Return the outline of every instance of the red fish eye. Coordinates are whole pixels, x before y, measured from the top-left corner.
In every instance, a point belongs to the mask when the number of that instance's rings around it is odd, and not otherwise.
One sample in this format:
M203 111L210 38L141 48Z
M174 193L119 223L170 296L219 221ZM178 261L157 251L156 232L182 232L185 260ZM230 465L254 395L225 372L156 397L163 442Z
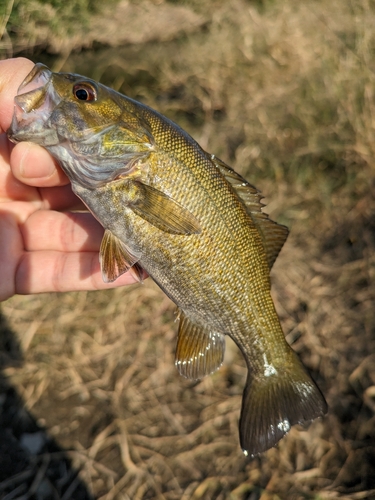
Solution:
M78 84L73 87L73 93L75 97L79 100L84 101L95 101L97 97L96 89L91 85L89 84Z

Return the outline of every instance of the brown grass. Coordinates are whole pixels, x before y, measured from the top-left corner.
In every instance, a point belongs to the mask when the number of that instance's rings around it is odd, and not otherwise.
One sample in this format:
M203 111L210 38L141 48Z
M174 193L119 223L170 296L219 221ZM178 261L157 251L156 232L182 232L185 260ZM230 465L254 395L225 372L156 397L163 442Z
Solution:
M251 461L244 458L239 448L237 425L245 372L243 360L230 341L224 366L218 373L195 384L180 377L173 366L176 330L174 307L149 279L144 285L97 293L79 293L15 297L2 305L4 341L4 426L20 442L23 435L42 432L44 443L38 453L31 453L21 468L0 481L0 493L7 492L9 499L50 492L46 498L89 498L89 492L102 500L119 499L248 500L293 499L375 499L375 198L373 61L375 8L369 0L261 2L260 7L244 0L192 4L198 15L211 15L206 29L170 42L71 54L67 59L52 59L47 54L34 55L59 69L89 74L148 104L180 123L209 151L222 157L264 192L271 217L291 226L291 234L272 271L274 300L287 337L325 393L330 407L328 416L305 429L294 427L278 447Z

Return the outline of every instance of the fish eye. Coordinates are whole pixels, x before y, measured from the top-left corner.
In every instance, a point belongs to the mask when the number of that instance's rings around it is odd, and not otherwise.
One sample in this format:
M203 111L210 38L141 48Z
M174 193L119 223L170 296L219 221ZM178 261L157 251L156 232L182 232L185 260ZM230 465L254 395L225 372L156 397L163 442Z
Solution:
M91 84L87 83L80 83L73 86L73 94L78 100L85 101L96 101L97 97L97 92L95 88Z

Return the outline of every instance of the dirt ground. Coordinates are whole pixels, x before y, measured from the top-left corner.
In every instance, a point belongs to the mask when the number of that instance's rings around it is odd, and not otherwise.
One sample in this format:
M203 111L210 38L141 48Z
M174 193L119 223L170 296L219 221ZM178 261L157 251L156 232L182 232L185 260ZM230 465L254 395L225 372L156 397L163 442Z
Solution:
M374 94L375 6L369 0L260 2L237 0L230 2L184 2L184 7L200 20L189 34L175 30L170 38L112 48L100 45L89 51L59 53L29 52L32 59L49 63L54 69L88 74L159 110L188 130L204 148L222 158L262 190L270 217L289 226L290 235L272 270L273 297L287 339L312 374L328 401L329 414L305 428L296 427L274 448L254 459L244 458L238 443L238 419L246 372L244 361L234 344L228 339L225 363L217 373L196 383L181 378L173 365L177 326L174 306L149 278L142 284L109 291L16 296L0 305L0 499L196 500L375 499L375 109ZM168 10L174 3L151 2Z

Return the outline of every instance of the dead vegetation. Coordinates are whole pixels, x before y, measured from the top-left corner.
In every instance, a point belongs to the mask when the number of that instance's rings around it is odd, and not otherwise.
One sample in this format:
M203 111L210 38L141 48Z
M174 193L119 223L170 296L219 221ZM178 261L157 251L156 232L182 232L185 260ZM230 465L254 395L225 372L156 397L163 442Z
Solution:
M291 227L291 234L272 272L274 299L287 337L325 393L330 409L328 416L305 429L294 427L278 447L253 460L244 459L239 448L237 426L241 397L246 374L244 364L235 347L229 341L225 365L215 375L195 383L180 378L174 367L176 326L173 306L149 279L144 285L97 293L79 293L16 297L2 304L1 330L3 378L0 461L0 494L5 498L69 498L186 500L375 499L375 276L374 47L375 6L370 0L299 2L251 2L239 1L188 5L200 16L210 13L207 27L173 41L70 54L56 59L45 53L32 56L59 69L87 74L147 103L181 124L209 151L224 159L264 192L271 217Z

